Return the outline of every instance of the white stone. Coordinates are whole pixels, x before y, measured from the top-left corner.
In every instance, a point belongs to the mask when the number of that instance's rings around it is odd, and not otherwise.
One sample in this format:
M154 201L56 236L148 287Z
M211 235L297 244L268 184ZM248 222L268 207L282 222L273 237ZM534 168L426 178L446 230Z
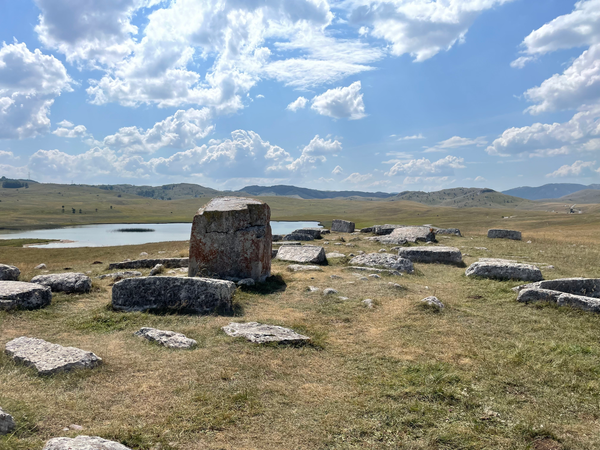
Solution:
M146 327L144 327L133 334L149 341L154 342L169 348L180 349L188 349L197 345L197 341L187 338L185 335L171 331L162 330Z
M310 341L310 337L299 334L290 329L278 326L262 324L255 322L249 322L247 323L231 323L221 329L228 335L234 337L245 337L249 342L260 343L277 342L287 344L295 344L306 343Z

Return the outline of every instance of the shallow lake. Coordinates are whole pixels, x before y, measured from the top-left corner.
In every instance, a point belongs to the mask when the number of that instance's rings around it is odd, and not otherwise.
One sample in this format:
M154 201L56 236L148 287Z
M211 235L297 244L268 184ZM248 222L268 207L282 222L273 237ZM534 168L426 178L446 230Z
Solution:
M191 231L191 223L168 223L164 224L101 224L51 229L6 232L0 235L0 239L51 239L65 241L46 244L32 245L30 247L49 248L65 248L134 245L156 242L189 240ZM309 227L320 227L319 222L305 221L271 221L272 234L286 234L300 228ZM135 229L140 231L118 231L123 229L128 230Z

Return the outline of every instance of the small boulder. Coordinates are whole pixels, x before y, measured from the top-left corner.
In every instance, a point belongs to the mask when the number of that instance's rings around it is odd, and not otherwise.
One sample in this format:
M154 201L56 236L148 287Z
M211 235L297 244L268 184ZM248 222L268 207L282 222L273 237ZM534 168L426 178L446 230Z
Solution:
M283 238L284 241L312 241L315 239L312 234L301 233L297 231L294 232L286 235Z
M162 264L166 268L175 268L188 267L189 263L189 258L161 258L155 259L126 260L122 262L114 263L109 264L108 270L131 269L152 268L158 264Z
M255 322L250 322L246 323L231 323L221 329L228 335L234 337L243 337L252 342L261 344L264 343L275 342L285 344L297 344L306 343L310 341L309 337L300 334L290 329L278 326L262 324Z
M80 435L75 438L61 437L51 439L47 442L42 450L130 450L132 449L116 442L107 440L96 436L88 436Z
M323 271L322 267L314 265L307 265L293 264L287 266L287 270L291 272L315 271L319 271L321 272Z
M0 284L0 310L23 309L34 309L44 307L51 303L52 295L50 288L39 284L14 281L2 281Z
M354 222L346 221L347 220L334 219L332 222L331 231L337 232L352 233L354 232L355 228L355 224Z
M163 264L156 264L151 270L149 274L149 276L155 276L163 273L165 269Z
M372 299L366 299L362 301L362 303L366 308L373 309L374 307L374 303Z
M138 271L121 271L117 272L100 275L95 278L99 279L112 278L116 280L117 279L121 279L135 277L140 277L144 274Z
M335 289L331 288L327 288L323 290L323 295L326 296L337 294L339 292Z
M146 252L142 252L138 255L143 257L148 256L148 253Z
M351 259L349 263L351 266L361 265L373 267L378 267L410 273L414 272L413 263L409 260L398 256L385 253L380 254L378 253L370 253L357 256Z
M0 264L0 281L17 281L20 275L20 271L17 267L10 265Z
M35 283L50 287L53 292L76 293L86 293L91 290L92 284L90 277L82 273L64 273L60 274L36 275L30 282Z
M499 238L504 239L521 240L522 238L520 231L500 229L489 229L487 236L489 238Z
M93 353L72 347L65 347L39 339L24 337L19 337L7 343L5 349L6 352L13 360L35 368L40 375L49 375L59 372L82 368L90 369L99 365L103 360Z
M166 347L176 349L188 349L197 345L197 341L187 338L185 335L171 331L160 330L148 327L144 327L134 333L134 335L145 339L151 342L155 342Z
M240 280L236 283L239 286L247 286L245 287L253 286L256 284L255 280L252 278L248 278Z
M337 252L329 252L331 253L326 253L326 257L328 260L331 259L345 258L346 256L347 255Z
M276 259L284 261L299 263L304 263L317 264L325 262L325 251L323 247L317 246L308 245L304 246L282 246L279 250Z
M425 263L458 264L462 262L462 255L460 249L452 247L433 246L431 247L418 247L400 248L398 251L398 256L411 260L412 262Z
M307 291L311 293L315 292L319 292L321 289L317 287L313 286L308 286L307 289Z
M5 412L0 407L0 436L5 435L12 432L15 428L15 423L13 417L9 414Z
M421 302L429 307L433 308L439 311L443 310L445 306L444 305L437 297L433 296L429 296L421 300Z
M375 239L379 242L385 244L391 244L396 245L403 244L407 242L415 243L418 242L436 242L435 236L435 232L433 228L425 227L399 227L394 229L389 235Z
M479 261L472 264L465 271L465 276L476 276L486 278L504 280L513 279L527 281L539 281L543 279L540 269L533 265L507 262L483 262Z
M371 274L367 276L370 278L379 279L382 277L380 275L376 274Z
M35 270L42 270L47 268L46 264L42 263L34 267Z

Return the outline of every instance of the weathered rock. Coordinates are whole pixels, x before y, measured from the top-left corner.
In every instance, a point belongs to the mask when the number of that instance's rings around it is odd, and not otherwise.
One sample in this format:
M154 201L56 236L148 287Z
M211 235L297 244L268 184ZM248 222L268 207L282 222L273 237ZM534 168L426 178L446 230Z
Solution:
M445 228L447 229L441 228L433 227L436 234L437 235L452 235L460 237L462 237L462 235L459 229L457 228Z
M291 234L306 234L310 235L314 239L319 239L323 236L322 235L324 232L329 233L329 230L325 230L321 228L311 227L305 227L307 228L298 229L292 232Z
M10 265L0 264L0 281L17 281L20 275L20 271L17 267Z
M114 309L128 311L170 310L179 311L187 311L205 314L218 310L230 310L232 298L236 288L235 284L229 281L205 278L166 277L145 277L125 279L114 284L112 288L112 305Z
M90 277L82 273L64 273L60 274L36 275L30 282L50 287L53 292L78 293L86 293L91 290L92 284Z
M139 256L148 256L148 253L146 252L141 252Z
M310 271L323 271L322 267L314 265L309 265L293 264L288 266L287 265L287 270L291 272Z
M248 278L240 280L236 283L239 286L247 286L245 287L253 286L256 284L255 280L251 278Z
M48 441L42 450L131 450L130 448L116 442L107 440L96 436L87 436L81 435L74 438L60 437L51 439Z
M302 242L298 241L281 241L283 242L274 243L274 245L285 246L301 246L302 244Z
M272 234L272 242L277 242L282 240L284 236L285 235L277 234Z
M462 254L458 248L450 247L437 247L433 246L431 247L416 247L400 248L398 251L398 255L404 258L411 260L412 262L427 263L458 264L462 262Z
M331 288L327 288L323 290L323 295L327 296L336 294L339 292L335 289Z
M146 327L144 327L133 334L151 342L155 342L168 348L181 349L188 349L197 345L197 341L186 337L185 335L171 331L162 330Z
M600 299L589 297L576 295L572 294L564 293L558 297L557 302L558 306L569 306L574 308L597 313L600 312Z
M489 238L499 238L517 240L521 240L521 232L519 231L499 229L489 229L487 236Z
M316 264L323 263L326 257L324 248L319 246L305 245L307 246L281 246L275 259L284 261L300 263L309 263Z
M352 233L354 232L355 228L355 224L354 222L346 221L347 220L334 219L332 222L331 231L337 232Z
M309 337L300 334L290 329L278 326L262 324L255 322L250 322L246 323L231 323L221 329L228 335L234 337L245 337L249 342L262 343L276 342L284 344L297 344L306 343L310 341Z
M415 243L418 242L436 242L434 229L427 227L397 227L389 235L377 238L374 238L380 243L397 245L409 242Z
M42 270L47 268L46 264L42 263L34 267L35 270Z
M5 435L12 432L15 428L15 423L13 417L9 414L5 412L0 407L0 436Z
M558 291L571 294L596 298L600 298L600 278L564 278L562 279L546 280L521 286L518 287L518 290L527 289L538 289Z
M149 274L149 276L155 276L160 274L164 272L165 269L163 264L158 264L152 268Z
M376 274L372 274L368 275L369 278L378 279L382 278L381 277L380 275Z
M436 309L440 311L444 309L444 305L437 297L433 296L429 296L421 300L421 302L432 308Z
M374 235L381 236L388 235L392 233L395 229L399 228L406 227L405 225L391 224L385 224L383 225L375 225L372 227L372 231Z
M366 227L359 230L361 234L362 233L371 233L373 232L373 228L372 226L370 227Z
M308 286L307 291L311 293L315 292L319 292L321 289L317 287L313 286Z
M315 239L312 234L304 233L300 233L296 231L292 233L284 236L283 239L285 241L311 241Z
M564 293L558 291L545 289L528 288L520 291L516 301L528 303L531 302L545 302L556 303L559 296Z
M116 272L97 276L96 278L101 279L110 278L117 279L121 279L135 277L140 277L144 274L138 271L119 271L121 272Z
M372 299L366 299L362 301L362 304L366 307L370 309L373 309L374 307L374 303Z
M359 271L375 273L381 273L396 276L402 276L402 273L396 270L385 269L381 269L372 267L350 266L344 267L345 270Z
M35 368L40 375L48 375L64 371L83 368L90 369L99 365L103 360L93 353L72 347L64 347L60 345L51 343L41 339L25 337L19 337L7 343L5 349L6 353L15 361Z
M346 256L347 255L337 252L329 252L331 253L326 253L326 258L329 259L345 258Z
M512 263L506 262L483 262L479 261L472 264L466 269L465 276L476 276L486 278L505 280L508 279L513 279L527 281L538 281L543 279L540 269L535 266L527 264Z
M2 281L0 284L0 310L21 309L34 309L44 307L51 303L52 296L50 288L39 284L14 281Z
M199 276L207 276L235 280L250 278L262 283L271 274L272 233L270 223L270 209L267 204L255 199L236 197L218 197L213 199L194 216L190 241L190 258L188 274L190 277Z
M189 259L187 258L160 258L158 259L145 259L130 261L126 261L115 263L110 263L108 269L108 270L129 269L153 268L158 264L162 264L166 268L175 268L188 267Z
M368 254L358 255L350 260L349 264L353 266L357 265L361 265L373 267L380 267L395 270L402 272L412 273L414 270L413 263L409 260L398 256L385 253L370 253Z

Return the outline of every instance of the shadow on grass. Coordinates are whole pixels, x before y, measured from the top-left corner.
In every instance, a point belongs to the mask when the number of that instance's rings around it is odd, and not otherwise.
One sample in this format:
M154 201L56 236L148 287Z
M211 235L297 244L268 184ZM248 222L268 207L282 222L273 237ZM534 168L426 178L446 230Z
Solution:
M257 283L252 286L242 286L241 289L244 293L245 292L262 295L266 295L283 292L287 289L287 285L282 276L280 275L274 275L267 278L264 283Z

